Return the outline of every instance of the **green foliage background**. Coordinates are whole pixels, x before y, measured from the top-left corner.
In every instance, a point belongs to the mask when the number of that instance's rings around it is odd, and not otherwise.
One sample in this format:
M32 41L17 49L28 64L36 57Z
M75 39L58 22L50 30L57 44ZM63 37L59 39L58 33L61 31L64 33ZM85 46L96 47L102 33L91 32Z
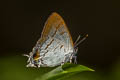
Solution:
M48 67L50 68L42 68L44 67L38 68L27 68L25 67L26 65L27 58L22 56L13 56L11 57L1 57L0 60L0 80L120 80L120 66L119 62L115 63L117 64L112 67L114 68L111 68L111 72L109 74L105 74L103 75L104 72L100 72L94 71L94 70L82 65L76 64L70 64L68 63L62 66L60 66L52 68Z

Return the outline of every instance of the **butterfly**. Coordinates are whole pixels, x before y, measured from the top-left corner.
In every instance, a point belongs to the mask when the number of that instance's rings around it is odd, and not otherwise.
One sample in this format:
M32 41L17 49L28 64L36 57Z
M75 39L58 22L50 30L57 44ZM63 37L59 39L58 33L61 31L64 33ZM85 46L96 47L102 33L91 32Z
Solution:
M78 50L77 45L87 38L88 36L87 34L83 39L79 41L80 37L80 35L77 39L75 43L73 43L73 41L69 31L63 19L58 13L54 12L49 16L49 17L46 22L44 26L43 31L42 31L40 39L38 40L36 44L33 48L32 52L29 53L29 55L23 55L28 57L28 62L27 60L28 64L27 67L52 67L64 64L64 63L68 62L72 63L73 58L74 60L74 62L77 63L76 58L77 58L76 55Z

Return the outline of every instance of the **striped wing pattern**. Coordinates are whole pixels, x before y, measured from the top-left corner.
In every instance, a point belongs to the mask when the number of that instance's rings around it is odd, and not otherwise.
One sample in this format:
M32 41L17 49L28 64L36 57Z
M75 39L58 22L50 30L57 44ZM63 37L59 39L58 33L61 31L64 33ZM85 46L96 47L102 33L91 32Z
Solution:
M38 40L37 45L40 45L40 48L38 49L40 53L41 59L41 65L44 66L53 66L60 65L63 60L65 56L65 55L69 55L73 53L73 42L70 34L66 26L64 21L57 13L53 13L48 19L45 24L42 34L40 39Z
M56 33L61 34L59 35L58 39L60 39L59 36L60 38L61 36L61 40L66 41L68 38L70 41L69 45L70 43L72 47L73 45L73 43L72 38L69 32L69 30L68 30L66 25L64 21L60 15L55 12L54 13L53 12L51 16L50 14L50 16L46 22L43 30L41 36L40 41L39 39L38 43L43 44L45 40L48 40L46 39L50 36L51 37L55 37ZM67 33L67 36L62 34Z

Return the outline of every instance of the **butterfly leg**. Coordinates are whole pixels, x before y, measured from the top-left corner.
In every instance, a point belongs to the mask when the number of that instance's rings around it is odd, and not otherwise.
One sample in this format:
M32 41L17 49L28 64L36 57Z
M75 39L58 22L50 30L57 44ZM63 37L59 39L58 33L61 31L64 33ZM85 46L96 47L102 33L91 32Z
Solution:
M77 56L73 55L71 55L70 58L70 63L72 63L73 58L74 60L74 64L77 64Z
M75 48L73 53L71 54L70 59L70 63L72 63L73 58L74 60L74 64L77 64L77 56L76 55L78 51L78 47L76 48Z
M70 57L70 63L72 63L73 55L73 53Z
M61 64L61 65L65 64L68 60L68 55L65 55L63 60Z
M77 56L73 56L74 60L74 64L77 64Z
M38 68L40 67L41 63L40 59L37 61L39 61Z
M67 56L65 56L61 64L62 65L64 65L66 57Z

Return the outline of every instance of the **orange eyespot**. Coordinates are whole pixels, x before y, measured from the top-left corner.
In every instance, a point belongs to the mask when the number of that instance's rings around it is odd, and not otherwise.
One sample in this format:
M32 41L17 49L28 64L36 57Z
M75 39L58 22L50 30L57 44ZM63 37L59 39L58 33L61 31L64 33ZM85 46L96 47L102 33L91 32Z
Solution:
M40 56L40 55L38 51L38 49L34 55L33 54L33 59L36 60L38 60Z

